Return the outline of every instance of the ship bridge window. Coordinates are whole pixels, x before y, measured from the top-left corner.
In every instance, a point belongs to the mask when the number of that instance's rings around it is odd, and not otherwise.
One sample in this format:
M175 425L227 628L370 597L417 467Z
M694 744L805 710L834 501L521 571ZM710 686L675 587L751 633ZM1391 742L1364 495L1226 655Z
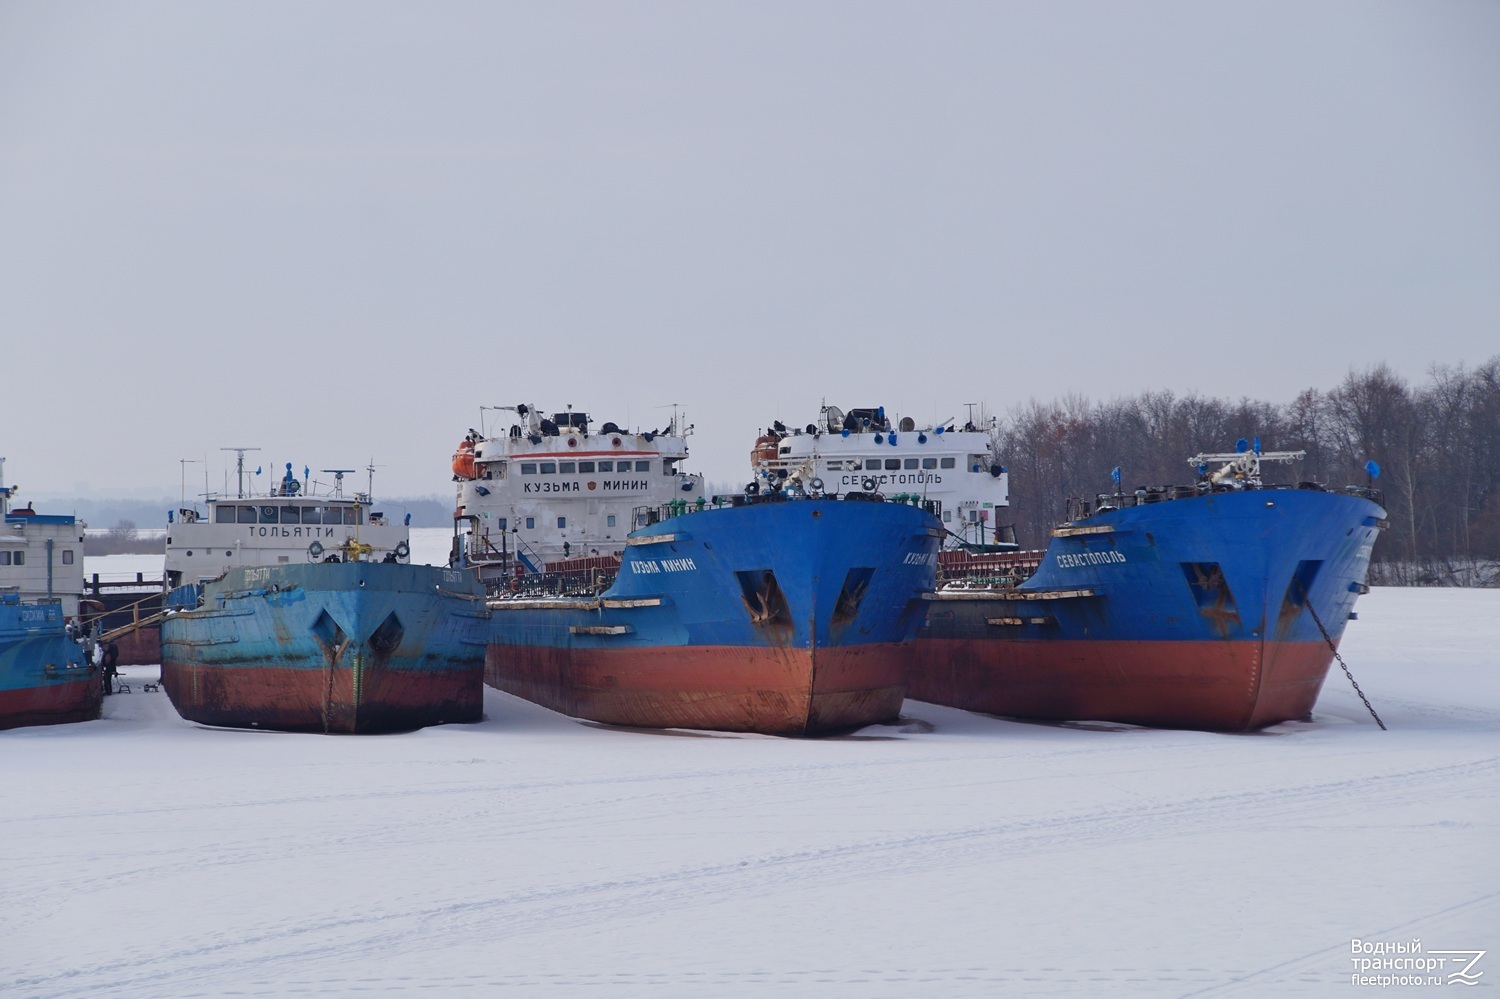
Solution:
M608 527L616 527L616 516L612 514L606 516L606 522Z
M943 513L942 518L945 523L952 523L952 510L944 510Z
M74 564L74 552L70 549L64 549L61 555L62 564L67 565Z
M881 469L881 459L877 458L871 458L865 460L865 469L876 470Z
M602 460L597 463L598 471L601 472L611 472L614 468L613 460Z
M12 565L12 553L9 551L0 551L0 565Z
M567 461L569 462L561 462L559 465L559 473L564 474L569 474L577 472L576 462Z
M541 474L556 474L557 470L557 466L556 462L541 462L539 470Z
M581 473L595 473L595 462L589 461L580 461L578 464L578 471Z
M896 459L885 459L884 464L884 468L887 470L899 470L901 467L901 459Z
M634 470L638 472L648 472L650 469L650 460L643 460L641 461L636 461Z
M277 507L271 505L259 506L259 512L258 523L263 524L277 524Z
M945 457L940 459L940 468L947 469L951 469L956 467L956 459L952 457Z
M670 475L674 473L674 463L675 459L663 459L663 474Z
M971 472L980 472L985 470L989 464L987 455L969 454L967 460L967 465Z
M843 464L842 460L832 460L827 462L827 467L829 471L837 471L842 470Z
M906 469L917 469L919 466L919 459L915 458L905 458L903 466Z
M252 506L237 506L237 522L241 524L255 524L257 521L257 512L256 507Z
M216 505L214 513L214 523L234 523L236 515L234 506Z
M566 517L562 516L557 517L557 527L560 529L566 528Z
M937 468L937 459L933 458L924 458L920 460L922 469L933 469Z
M535 517L525 517L525 525L527 529L535 529Z
M280 522L283 524L299 524L302 522L301 517L301 509L296 506L282 506L280 509Z
M522 463L520 467L522 475L530 475L537 474L537 463Z
M345 525L364 524L364 513L362 509L350 506L343 509L343 522Z

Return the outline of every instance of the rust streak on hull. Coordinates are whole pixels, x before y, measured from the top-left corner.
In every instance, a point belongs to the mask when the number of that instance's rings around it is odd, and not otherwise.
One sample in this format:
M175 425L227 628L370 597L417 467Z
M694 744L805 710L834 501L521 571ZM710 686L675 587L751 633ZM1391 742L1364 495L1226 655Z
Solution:
M0 691L0 729L87 721L100 718L103 694L101 677L96 670L88 670L87 675L76 680L20 689Z
M569 715L610 724L658 728L692 728L799 736L843 731L898 717L904 694L905 658L911 647L897 644L820 649L727 646L634 648L618 651L490 644L486 660L486 681L495 687Z
M1316 642L1208 641L1009 641L923 638L917 641L908 685L912 698L1003 716L1051 720L1105 720L1160 727L1244 731L1310 716L1333 657L1328 645Z
M162 681L180 715L191 721L215 726L254 727L291 731L359 734L409 730L433 724L477 722L482 716L482 690L471 669L406 671L363 668L356 704L354 670L344 667L330 670L259 666L197 666L169 663L163 665Z

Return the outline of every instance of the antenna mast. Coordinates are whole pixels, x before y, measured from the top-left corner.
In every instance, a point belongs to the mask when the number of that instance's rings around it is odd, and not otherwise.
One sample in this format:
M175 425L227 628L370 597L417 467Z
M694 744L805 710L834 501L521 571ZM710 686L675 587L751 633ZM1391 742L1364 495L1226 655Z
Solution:
M237 498L245 498L243 478L244 474L244 454L249 451L260 451L259 447L220 447L221 451L233 451L237 453Z
M366 467L368 475L366 501L373 503L373 475L378 467L384 467L375 465L373 461L373 456L371 456L369 463Z

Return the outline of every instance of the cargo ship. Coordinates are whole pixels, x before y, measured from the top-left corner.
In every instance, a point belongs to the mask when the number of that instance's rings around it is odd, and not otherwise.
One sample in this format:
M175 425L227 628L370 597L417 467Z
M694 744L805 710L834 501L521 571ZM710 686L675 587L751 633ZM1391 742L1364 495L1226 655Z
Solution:
M373 733L409 730L433 724L478 721L482 716L483 673L488 617L482 589L469 572L410 563L407 529L370 510L370 494L343 495L340 469L332 494L322 495L294 478L289 465L285 479L269 496L208 497L208 515L182 519L171 528L166 562L169 578L180 584L170 591L161 628L163 685L183 718L208 725L329 733ZM186 574L206 567L217 574L185 583Z
M898 717L904 695L906 662L931 589L943 533L935 504L896 503L857 490L833 498L817 482L792 479L753 483L749 493L637 510L646 523L626 538L613 580L566 595L528 593L533 576L492 599L486 679L493 686L573 717L622 726L701 729L802 736L839 732Z
M10 509L15 488L3 485L3 462L0 458L0 729L91 720L100 716L103 694L101 671L90 659L91 642L81 635L77 622L83 579L83 524L70 515L43 515L30 508Z
M1190 458L1199 475L1195 484L1106 494L1076 505L1076 516L1055 530L1044 555L1006 579L1006 559L972 559L964 570L951 571L931 596L909 675L909 694L916 699L1004 716L1050 720L1097 720L1176 728L1242 731L1309 717L1357 598L1364 591L1373 544L1386 523L1380 493L1370 486L1331 490L1306 481L1295 487L1265 485L1260 463L1297 460L1301 452L1256 453L1241 442L1242 451Z

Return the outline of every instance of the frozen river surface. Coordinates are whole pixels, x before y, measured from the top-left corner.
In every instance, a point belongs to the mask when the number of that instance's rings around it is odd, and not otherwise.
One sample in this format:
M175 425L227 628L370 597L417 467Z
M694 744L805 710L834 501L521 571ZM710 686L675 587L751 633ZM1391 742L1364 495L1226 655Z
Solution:
M1104 724L1030 725L908 701L902 722L822 741L617 730L575 721L490 690L483 723L381 737L330 737L207 729L181 721L164 694L141 691L155 667L128 668L132 692L107 699L100 722L0 733L0 994L22 996L502 995L1163 996L1355 995L1393 990L1356 983L1351 941L1420 942L1425 950L1490 950L1473 968L1482 995L1500 979L1500 591L1377 590L1362 599L1342 652L1391 731L1379 731L1335 665L1311 723L1289 723L1252 736L1159 731Z

